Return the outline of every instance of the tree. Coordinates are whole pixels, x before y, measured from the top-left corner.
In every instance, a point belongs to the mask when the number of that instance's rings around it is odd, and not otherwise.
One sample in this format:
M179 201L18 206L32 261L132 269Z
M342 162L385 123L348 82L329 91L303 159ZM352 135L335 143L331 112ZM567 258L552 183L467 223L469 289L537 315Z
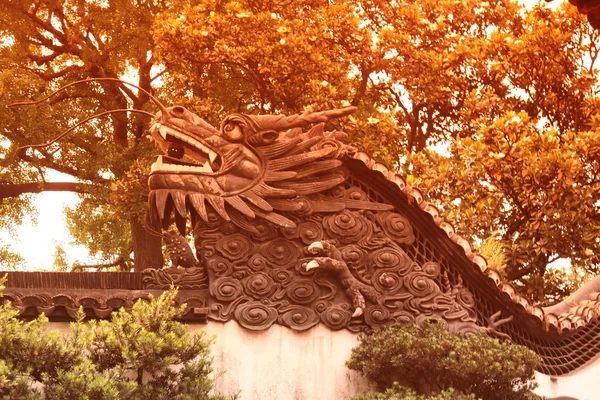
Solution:
M207 1L179 12L163 14L155 32L159 54L175 75L188 77L175 80L182 92L192 93L208 104L222 101L210 91L235 81L227 94L238 101L227 103L224 111L257 111L297 112L306 107L335 107L350 103L364 108L365 120L354 129L371 139L384 135L374 143L364 140L362 144L372 150L391 155L393 164L403 152L420 151L433 142L446 139L466 126L461 110L469 106L470 94L478 89L501 83L503 77L490 78L486 70L489 61L485 52L489 46L489 30L505 33L520 28L520 9L516 2L504 1L484 5L475 1L425 1L392 3L381 1L310 2L292 1L259 2L249 1ZM387 121L381 128L370 126L382 121ZM385 145L394 147L385 151L380 149Z
M161 240L144 230L144 191L131 191L127 194L138 205L132 209L111 199L111 191L137 171L134 160L148 160L153 148L144 137L149 118L125 113L115 113L104 119L92 121L55 144L33 150L19 150L20 146L46 143L73 124L101 111L130 108L142 109L148 105L152 85L162 73L153 54L154 44L151 34L152 18L161 11L179 5L177 1L150 0L146 1L118 0L103 2L59 0L11 0L0 3L0 23L2 27L0 53L0 83L2 112L0 118L4 146L0 146L0 198L4 207L11 210L16 221L26 212L27 194L45 191L73 191L82 195L83 202L71 213L80 217L76 227L77 239L84 244L95 243L94 252L108 260L121 256L128 261L133 250L135 270L162 266ZM95 84L79 85L59 93L44 103L33 106L4 109L8 104L36 99L49 92L76 80L92 78L119 78L127 74L135 76L136 84L146 91L137 91L128 86L105 81ZM110 232L120 240L92 240L93 230ZM48 171L60 172L62 178L57 178ZM61 183L51 179L65 179Z
M567 3L553 11L541 5L526 10L514 0L488 2L450 0L409 2L365 1L266 2L262 1L205 1L180 11L162 14L154 30L159 56L171 72L169 81L177 94L188 94L187 102L215 121L215 112L300 112L306 108L324 108L355 104L361 111L341 127L351 134L353 143L400 170L438 206L463 235L477 242L497 239L506 252L505 277L516 283L520 291L534 299L552 301L573 289L572 281L548 267L555 260L567 257L581 274L597 274L598 224L597 136L592 126L598 83L595 66L599 50L598 33Z
M0 260L3 260L1 265L2 269L7 270L17 270L24 265L24 260L21 255L10 250L9 246L4 245L0 245Z
M7 302L0 307L0 345L0 397L11 399L125 399L224 399L220 396L209 394L213 381L209 376L212 371L209 353L210 340L205 339L203 333L188 334L186 325L174 320L182 314L183 308L174 306L177 291L172 289L163 293L158 299L151 298L148 302L138 301L130 312L123 310L113 313L111 321L91 321L89 325L83 321L84 313L80 311L78 320L71 324L70 334L64 337L56 331L47 331L47 318L42 315L33 321L25 322L17 317L18 313Z
M459 399L480 398L486 400L512 400L532 398L531 390L535 388L534 375L535 369L541 360L535 353L525 347L509 343L502 343L482 333L465 336L451 335L441 323L425 322L421 327L397 325L359 336L360 344L352 350L351 358L347 363L348 367L358 371L377 383L380 391L388 390L386 394L363 397L359 396L356 400L379 399L393 399L403 393L416 399Z
M18 86L2 99L6 103L39 96L50 76L53 88L76 77L120 76L128 66L140 71L140 86L148 89L159 74L164 84L159 91L215 125L228 113L294 113L354 104L361 110L355 116L330 128L348 131L354 144L398 169L449 217L460 233L476 242L496 239L506 251L505 275L534 300L551 300L572 289L572 282L548 268L555 259L568 258L581 275L597 273L598 234L597 145L593 123L597 85L598 33L567 3L553 11L540 5L526 10L515 0L487 2L457 0L405 2L374 0L327 1L183 0L179 2L109 2L112 18L94 18L105 11L100 4L82 1L82 8L73 10L64 3L9 2L3 6L7 29L0 59L3 64L3 88ZM132 243L136 257L148 256L137 267L160 264L158 238L143 237L142 217L148 148L142 139L144 120L128 116L129 137L125 148L123 115L94 123L46 150L24 153L26 162L15 162L18 145L44 142L53 136L46 127L62 129L83 117L82 110L94 112L128 105L143 107L149 97L105 82L99 87L78 88L57 95L69 101L12 110L2 116L5 135L11 142L1 162L8 167L0 193L36 182L35 190L52 190L36 170L52 168L77 177L78 183L68 182L70 189L88 192L80 206L69 213L76 238L114 262L118 255L127 260ZM27 199L21 196L10 200L23 206ZM102 129L113 134L111 140L97 132ZM535 148L529 141L549 143ZM151 73L157 65L164 73ZM97 236L104 229L112 234Z
M518 102L518 107L506 108L494 119L474 119L473 126L477 129L472 136L454 138L446 156L427 151L408 159L416 183L438 200L464 233L467 229L477 238L496 237L506 248L505 278L515 282L524 294L537 301L556 301L573 291L574 287L583 277L599 273L596 255L599 251L598 166L597 152L599 135L594 124L595 118L597 81L594 67L598 54L598 33L589 27L573 7L563 7L554 12L537 6L525 18L524 30L517 37L500 37L494 46L504 52L499 64L492 64L504 77ZM575 273L557 273L548 267L552 262L561 258L571 260ZM463 193L457 193L456 187L470 188ZM497 108L497 101L485 100Z
M600 228L598 221L598 206L591 200L596 199L600 184L597 177L598 164L590 150L600 145L600 131L569 132L560 136L553 129L543 132L538 131L527 114L509 114L482 128L478 137L455 140L453 147L454 157L430 156L430 160L446 172L449 181L471 189L460 196L460 203L455 212L462 212L461 226L470 228L473 233L482 237L496 229L502 229L497 234L506 247L507 261L504 271L506 277L522 284L536 300L543 300L544 294L553 296L557 300L569 294L572 288L565 287L564 282L549 280L548 265L559 258L570 258L576 267L584 267L590 272L597 274L597 239ZM433 170L416 160L414 173L439 190L440 195L456 199L456 193L450 194L447 183L431 175Z

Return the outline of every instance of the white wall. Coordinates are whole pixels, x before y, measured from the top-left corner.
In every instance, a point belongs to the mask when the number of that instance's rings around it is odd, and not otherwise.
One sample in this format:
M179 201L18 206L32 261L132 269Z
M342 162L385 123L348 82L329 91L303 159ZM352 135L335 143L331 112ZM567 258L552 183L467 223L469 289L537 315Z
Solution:
M206 325L195 325L191 327L194 331L204 329L208 335L216 335L215 342L211 348L214 356L213 366L216 371L227 371L216 383L216 391L225 394L240 393L243 400L275 399L280 400L346 400L356 393L369 391L371 388L366 380L359 374L346 368L344 362L349 359L351 349L357 344L356 335L345 330L333 331L320 324L304 332L296 332L278 325L273 325L266 331L253 332L242 328L234 321L225 324L210 322Z
M545 396L550 400L554 399L567 400L575 399L578 400L600 400L600 356L597 356L585 366L567 375L556 377L552 377L538 373L535 376L539 386L535 393Z
M224 375L216 380L215 392L231 395L239 392L242 400L348 400L352 395L373 390L368 382L359 374L346 368L345 363L349 358L351 349L357 345L356 335L345 330L333 331L320 324L302 333L274 324L266 331L253 332L243 328L233 321L224 324L211 321L207 324L194 324L189 326L192 331L206 330L208 337L215 336L215 341L211 347L215 372L225 371ZM551 377L539 373L535 376L539 384L536 393L545 396L550 400L600 400L600 355L587 366L565 376ZM67 333L68 323L51 323L49 327Z

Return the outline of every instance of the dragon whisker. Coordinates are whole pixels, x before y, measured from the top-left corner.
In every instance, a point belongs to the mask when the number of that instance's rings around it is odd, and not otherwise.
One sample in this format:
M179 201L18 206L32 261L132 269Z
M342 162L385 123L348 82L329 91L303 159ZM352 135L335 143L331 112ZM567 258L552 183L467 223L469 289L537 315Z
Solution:
M38 100L27 102L12 103L7 107L13 107L40 104L45 101L70 87L84 83L108 81L111 82L116 82L136 88L147 95L156 105L161 111L162 118L166 118L169 114L169 113L165 106L154 96L151 93L137 85L115 78L91 78L70 83L64 86L44 97ZM150 113L146 111L134 109L117 109L99 113L87 118L64 131L57 137L51 141L46 143L35 145L28 145L17 148L17 153L20 154L30 148L43 148L52 145L58 141L78 127L93 119L106 115L119 112L133 112L147 115L154 118L155 114Z
M28 105L33 105L38 104L47 100L53 96L68 88L79 84L86 83L104 81L116 82L130 86L135 88L139 90L148 95L151 100L155 103L160 110L163 116L168 116L169 114L165 106L154 96L151 93L137 85L130 83L120 79L114 78L91 78L89 79L81 80L74 82L68 84L51 93L43 98L35 101L13 103L7 106L10 107L14 107Z
M21 152L30 148L42 148L47 147L59 141L69 133L93 119L98 118L102 116L120 112L127 112L138 113L154 117L155 115L149 112L143 110L131 109L116 109L113 110L102 112L89 117L69 128L63 132L51 141L45 143L34 145L27 145L17 148L17 153L21 154Z

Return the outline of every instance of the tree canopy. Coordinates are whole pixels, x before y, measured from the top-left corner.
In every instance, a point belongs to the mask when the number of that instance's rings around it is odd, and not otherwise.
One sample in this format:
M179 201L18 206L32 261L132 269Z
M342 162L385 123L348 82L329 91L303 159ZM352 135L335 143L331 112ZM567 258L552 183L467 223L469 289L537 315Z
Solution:
M3 43L0 49L2 104L35 99L62 85L82 78L136 76L138 85L160 96L166 104L183 104L214 125L228 113L291 113L351 105L359 106L359 112L342 124L354 143L408 176L460 231L477 243L497 242L504 274L537 301L565 294L579 278L598 272L599 224L598 156L596 63L599 49L598 33L567 3L553 10L542 4L526 9L515 0L490 2L447 0L393 1L207 0L9 1L0 4ZM80 192L83 199L77 209L68 212L75 237L109 260L134 252L138 267L161 264L159 242L143 233L144 183L152 150L144 138L147 119L129 114L118 114L91 122L52 146L16 156L19 145L46 142L74 123L99 111L129 107L151 109L147 96L124 86L104 82L96 85L78 86L36 106L13 108L1 114L5 146L0 147L3 208L16 221L28 203L23 193L55 189L43 179L46 170L60 171L77 179L66 188ZM552 261L570 258L576 275L552 270Z

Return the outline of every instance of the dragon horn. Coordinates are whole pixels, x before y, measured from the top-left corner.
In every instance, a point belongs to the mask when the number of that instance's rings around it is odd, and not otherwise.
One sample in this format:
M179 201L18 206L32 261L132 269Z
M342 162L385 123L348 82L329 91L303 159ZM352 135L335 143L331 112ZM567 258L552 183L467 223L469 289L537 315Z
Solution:
M352 106L339 109L330 110L326 111L307 113L288 116L262 115L248 115L247 117L258 127L260 131L272 130L277 131L282 131L298 127L304 127L311 124L326 122L332 119L343 117L351 114L357 111L357 107Z

